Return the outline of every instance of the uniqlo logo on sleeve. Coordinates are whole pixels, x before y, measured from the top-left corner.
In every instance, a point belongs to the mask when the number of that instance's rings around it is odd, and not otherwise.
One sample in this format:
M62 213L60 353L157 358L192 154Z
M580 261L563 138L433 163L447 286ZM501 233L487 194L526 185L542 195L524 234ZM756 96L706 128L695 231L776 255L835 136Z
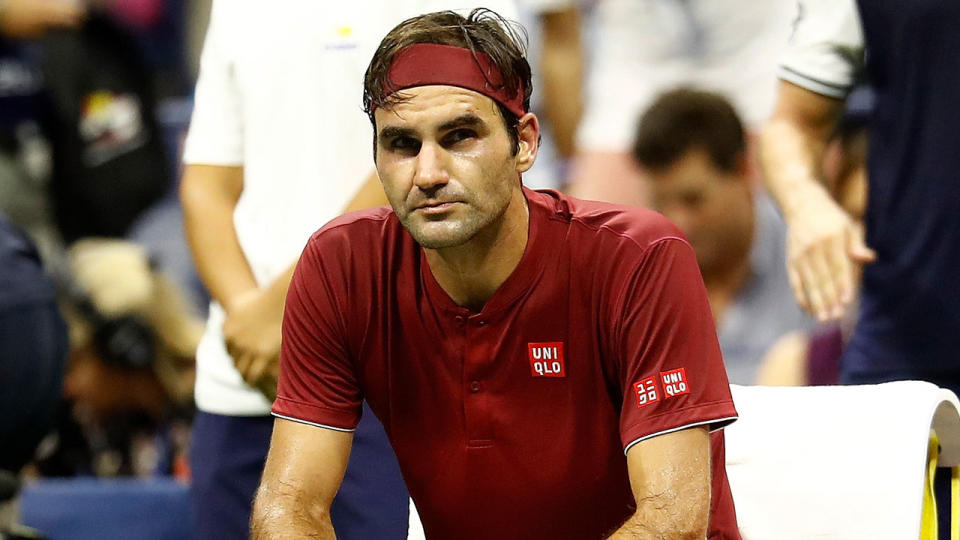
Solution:
M535 377L565 377L564 351L563 342L544 342L542 343L528 343L528 355L531 371L531 375Z
M638 407L643 407L659 400L659 396L655 377L649 377L633 384L634 386Z
M660 372L660 377L666 397L675 397L681 395L690 393L690 387L683 368L673 370L664 372Z

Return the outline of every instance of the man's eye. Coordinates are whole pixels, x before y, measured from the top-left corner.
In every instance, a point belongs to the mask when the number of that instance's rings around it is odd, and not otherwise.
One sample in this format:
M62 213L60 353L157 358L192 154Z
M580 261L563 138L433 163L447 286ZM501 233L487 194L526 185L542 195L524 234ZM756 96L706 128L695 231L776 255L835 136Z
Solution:
M415 152L419 151L420 143L418 140L408 137L398 137L390 140L389 146L391 150L400 151L410 151Z
M472 130L468 129L457 129L445 135L443 141L445 144L449 145L458 143L462 141L476 137L476 133Z

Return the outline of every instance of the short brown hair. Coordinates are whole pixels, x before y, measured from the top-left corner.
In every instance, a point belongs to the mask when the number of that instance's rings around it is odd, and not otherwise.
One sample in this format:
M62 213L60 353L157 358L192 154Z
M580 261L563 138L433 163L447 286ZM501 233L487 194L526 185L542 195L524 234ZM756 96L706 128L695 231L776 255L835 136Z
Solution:
M388 76L394 57L405 48L418 43L429 43L459 47L487 54L501 75L503 88L508 96L516 96L518 92L523 92L522 100L524 109L528 111L532 87L531 69L526 58L527 37L523 28L508 21L497 13L485 8L475 8L465 17L453 11L434 12L407 19L392 29L380 43L365 73L363 100L364 110L375 127L374 112L377 108L387 108L404 100L403 92L396 92ZM518 144L517 126L518 118L501 104L496 102L514 147Z
M633 148L633 156L644 167L655 169L670 166L691 150L701 150L707 153L715 166L725 171L735 171L746 146L744 128L735 110L728 100L720 94L688 88L679 88L660 95L642 116L639 122Z
M526 58L526 37L522 28L513 25L497 13L485 8L476 8L465 17L453 11L434 12L407 19L391 30L382 40L367 69L364 82L364 110L371 116L376 108L385 107L402 100L389 80L388 73L396 54L407 47L419 43L429 43L459 47L486 53L501 74L504 88L509 96L515 96L522 88L524 108L528 109L531 92L531 70Z

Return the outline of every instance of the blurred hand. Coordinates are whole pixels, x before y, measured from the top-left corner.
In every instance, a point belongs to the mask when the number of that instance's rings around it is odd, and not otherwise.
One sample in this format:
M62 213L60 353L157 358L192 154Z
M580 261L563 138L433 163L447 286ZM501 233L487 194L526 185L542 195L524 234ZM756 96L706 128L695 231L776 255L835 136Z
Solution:
M278 373L283 309L283 301L275 298L270 294L270 289L254 289L237 297L227 309L227 316L223 326L226 348L231 355L238 370L248 384L259 389L269 398L276 395L276 378Z
M825 191L817 190L794 206L787 218L787 265L791 286L798 303L802 308L821 321L840 318L846 308L854 299L862 265L874 261L877 255L865 244L862 228L849 217Z
M81 23L86 13L85 5L78 0L4 0L0 6L0 32L5 36L15 38L31 38L41 36L48 28L59 27L75 27Z

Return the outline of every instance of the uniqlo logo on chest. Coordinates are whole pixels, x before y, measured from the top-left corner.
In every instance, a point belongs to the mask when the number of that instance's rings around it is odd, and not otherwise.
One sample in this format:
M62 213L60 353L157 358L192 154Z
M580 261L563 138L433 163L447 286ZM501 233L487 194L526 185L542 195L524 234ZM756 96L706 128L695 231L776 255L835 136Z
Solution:
M655 377L648 377L638 382L634 383L635 392L637 400L637 407L643 407L660 400Z
M660 378L663 385L664 392L668 398L690 393L690 387L686 377L684 368L680 368L673 370L664 372L660 372Z
M543 342L541 343L528 343L528 355L531 371L531 375L535 377L565 377L564 349L563 342Z

